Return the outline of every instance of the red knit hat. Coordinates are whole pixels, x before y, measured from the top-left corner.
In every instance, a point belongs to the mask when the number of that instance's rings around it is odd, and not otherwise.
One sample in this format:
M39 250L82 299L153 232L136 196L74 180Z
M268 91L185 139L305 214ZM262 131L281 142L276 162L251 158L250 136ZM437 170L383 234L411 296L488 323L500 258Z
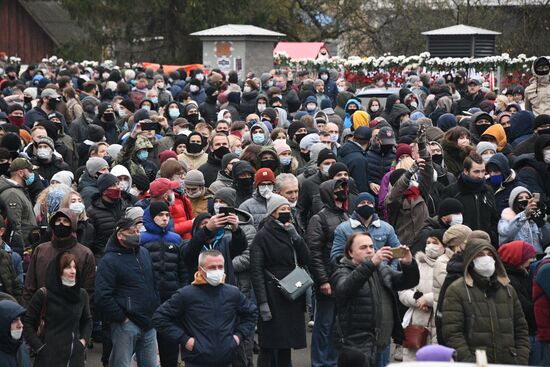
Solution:
M502 245L499 247L498 252L501 259L504 263L513 267L521 267L525 262L531 258L536 255L536 249L530 244L524 241L513 241Z
M412 157L412 151L411 147L407 144L404 144L402 143L397 145L396 154L396 161L398 161L401 155L406 154L407 154Z
M269 182L273 184L275 183L275 176L272 170L268 168L261 168L256 172L255 177L255 185L258 186L262 183L265 182Z

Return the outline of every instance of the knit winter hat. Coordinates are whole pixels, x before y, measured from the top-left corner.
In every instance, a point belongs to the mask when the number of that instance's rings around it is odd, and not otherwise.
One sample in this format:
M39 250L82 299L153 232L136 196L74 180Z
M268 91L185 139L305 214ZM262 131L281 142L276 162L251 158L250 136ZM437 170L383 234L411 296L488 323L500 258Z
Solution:
M441 345L434 344L432 345L427 345L419 349L416 353L416 361L437 362L435 361L446 362L450 362L457 350Z
M282 140L275 140L273 143L273 145L278 155L282 154L282 153L287 151L291 151L291 149L289 145L285 142Z
M118 144L111 144L107 149L107 153L110 154L108 155L114 159L115 159L119 156L118 155L122 148L122 145Z
M233 165L232 175L234 179L239 177L238 176L241 174L246 172L252 174L253 176L254 172L254 169L251 164L247 161L240 161Z
M307 135L303 137L299 144L301 149L309 151L310 150L312 145L316 143L320 143L320 138L318 134L317 133L313 133Z
M203 186L205 185L205 181L204 176L202 172L194 169L195 170L190 170L187 174L184 180L185 185L188 186L194 187Z
M110 173L104 173L98 178L97 183L97 187L100 193L102 193L111 186L118 182L119 181L117 177Z
M512 208L515 200L520 193L525 192L529 193L529 195L532 195L530 191L526 188L522 186L517 186L511 191L508 202L510 208Z
M214 199L218 199L221 200L231 207L234 207L236 203L236 190L232 188L226 187L218 190L215 194Z
M322 162L328 159L336 159L336 157L332 151L331 149L325 148L319 152L317 159L317 165L323 164L322 163Z
M452 226L444 232L443 241L444 246L451 248L452 247L460 245L467 242L468 237L472 231L469 227L461 224L457 224Z
M105 133L104 128L96 124L90 124L88 130L88 140L89 140L95 143L104 141L105 135Z
M127 100L125 99L121 101L120 104L122 106L129 110L131 113L135 112L135 107L134 103L130 100L129 99Z
M128 207L125 211L125 216L129 218L130 218L136 222L143 222L143 216L144 212L143 208L142 208L138 206L133 206L135 207Z
M169 212L169 208L168 204L164 201L153 201L155 202L151 202L149 209L150 214L152 219L153 218L154 218L162 212L165 211L165 212Z
M221 169L224 170L228 167L227 166L231 161L232 160L238 158L238 156L234 153L229 153L224 155L221 161Z
M373 195L367 192L363 192L356 196L356 198L354 204L356 206L361 202L366 200L374 204L375 203L375 199Z
M485 151L489 150L493 150L496 154L497 150L497 148L496 144L489 142L483 141L481 141L477 144L476 149L476 153L480 155L482 155Z
M302 128L306 128L306 125L302 122L298 121L290 124L290 125L288 128L288 134L290 139L293 139L295 132Z
M329 179L333 179L336 174L343 171L347 172L349 175L349 172L348 168L346 164L341 162L337 162L333 164L332 164L330 168L328 173Z
M40 144L47 144L52 150L53 151L55 149L53 140L51 138L47 137L43 137L37 140L36 145L37 146Z
M524 263L536 255L536 249L530 244L524 241L521 241L513 241L502 245L498 248L498 252L501 259L503 263L511 266L517 268L521 267Z
M150 182L147 176L141 174L137 174L132 176L132 182L136 187L136 188L142 192L144 192L148 191L150 186Z
M269 216L281 206L284 205L290 205L287 199L280 195L273 193L267 203L267 216Z
M437 123L437 127L441 129L444 133L445 132L454 127L457 125L456 119L455 115L454 115L450 113L445 113L438 118Z
M466 242L467 247L469 243L474 242L480 240L488 242L491 242L491 239L488 233L484 231L480 230L473 230L469 235Z
M109 165L105 159L98 157L92 157L87 160L86 165L86 169L90 176L95 177L99 170L103 168L109 168Z
M402 154L407 154L412 157L412 150L409 144L397 144L396 155L395 160L398 161Z
M275 176L272 170L268 168L261 168L256 172L255 177L255 185L258 186L262 183L264 182L268 182L274 184L275 182Z
M440 128L436 127L428 127L426 130L426 137L428 141L441 141L444 135L444 133Z
M447 215L452 214L464 213L464 208L462 203L458 200L454 198L447 198L440 202L438 210L438 217L440 218Z

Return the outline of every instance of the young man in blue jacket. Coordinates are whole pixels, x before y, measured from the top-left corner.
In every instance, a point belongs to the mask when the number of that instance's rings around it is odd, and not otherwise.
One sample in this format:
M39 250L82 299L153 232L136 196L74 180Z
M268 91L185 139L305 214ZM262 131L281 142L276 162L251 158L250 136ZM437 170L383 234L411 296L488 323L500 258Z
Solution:
M217 250L208 250L200 253L198 262L199 266L192 284L181 289L158 308L153 317L153 324L160 335L174 343L184 345L183 356L186 367L230 367L236 355L237 348L243 339L252 337L258 314L256 305L235 287L224 283L225 278L224 267L225 260L221 252Z
M152 262L148 251L139 245L140 236L137 221L124 217L118 221L114 232L107 243L104 256L99 264L96 276L95 299L97 308L107 321L111 322L111 335L113 343L109 366L130 367L132 355L136 354L138 367L157 367L157 347L156 332L152 326L152 315L160 303L155 281Z

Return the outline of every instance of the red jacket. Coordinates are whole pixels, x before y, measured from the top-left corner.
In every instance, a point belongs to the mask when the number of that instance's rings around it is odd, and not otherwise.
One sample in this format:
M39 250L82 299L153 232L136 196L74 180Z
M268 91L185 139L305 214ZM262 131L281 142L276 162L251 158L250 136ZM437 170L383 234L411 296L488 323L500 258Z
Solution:
M170 213L172 217L174 226L174 231L177 233L185 240L191 239L192 226L194 217L190 201L185 195L181 195L175 192L175 200L174 204L170 206Z

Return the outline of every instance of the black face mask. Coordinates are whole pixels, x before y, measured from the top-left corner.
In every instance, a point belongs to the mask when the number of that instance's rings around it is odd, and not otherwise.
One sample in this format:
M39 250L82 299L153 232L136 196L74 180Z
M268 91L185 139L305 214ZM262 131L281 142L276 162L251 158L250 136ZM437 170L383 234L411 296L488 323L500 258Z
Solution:
M299 144L303 138L308 134L305 133L296 133L294 136L294 140Z
M72 232L71 227L62 224L52 225L52 230L56 238L66 238L70 236Z
M220 159L221 160L225 154L231 153L230 152L229 148L225 147L226 146L222 146L213 151L216 158Z
M197 124L199 119L198 114L191 114L186 117L187 121L195 125Z
M279 213L278 221L284 224L290 222L291 218L290 213L286 212L284 213Z
M300 152L301 157L307 162L309 162L310 158L310 153L308 152L309 153Z
M104 113L103 115L103 119L108 122L110 122L114 121L115 117L114 113Z
M253 177L250 177L246 178L237 178L236 181L236 185L238 189L248 193L252 192L253 187L254 179Z
M10 164L9 162L5 163L0 164L0 175L5 175L7 176L8 171Z
M511 127L508 127L504 128L504 129L507 139L507 140L509 143L512 139L512 136Z
M374 213L374 208L368 205L364 205L360 207L358 207L354 210L365 220L368 220Z
M477 132L480 137L491 125L487 124L483 124L481 125L475 125L476 129Z
M542 135L550 135L550 128L545 128L547 129L539 129L537 132L537 133L539 136Z
M528 200L518 200L520 201L516 201L516 202L513 209L517 213L523 212L527 207L528 203Z
M51 110L55 110L57 106L58 102L56 99L49 99L47 104L48 106Z
M341 201L339 202L344 202L346 199L346 193L343 189L342 191L335 192L334 194L336 198L336 200Z
M432 161L437 164L440 165L442 164L443 159L443 155L437 154L439 155L433 155L432 157Z
M207 99L209 102L215 104L217 100L217 95L213 95L215 96L208 96Z
M393 145L389 144L391 145L382 145L380 146L381 152L383 152L385 154L391 151L392 151L393 147Z
M186 149L188 153L193 154L200 153L202 150L202 144L194 143L189 143L188 145L187 143Z
M136 234L132 234L134 235L126 235L123 241L123 244L125 247L134 248L139 246L140 238L140 236Z
M32 103L30 102L34 99L31 97L30 97L25 96L24 98L24 102L25 104Z
M261 161L260 164L261 168L268 168L274 171L278 168L279 168L279 162L274 160L263 160L265 161Z

